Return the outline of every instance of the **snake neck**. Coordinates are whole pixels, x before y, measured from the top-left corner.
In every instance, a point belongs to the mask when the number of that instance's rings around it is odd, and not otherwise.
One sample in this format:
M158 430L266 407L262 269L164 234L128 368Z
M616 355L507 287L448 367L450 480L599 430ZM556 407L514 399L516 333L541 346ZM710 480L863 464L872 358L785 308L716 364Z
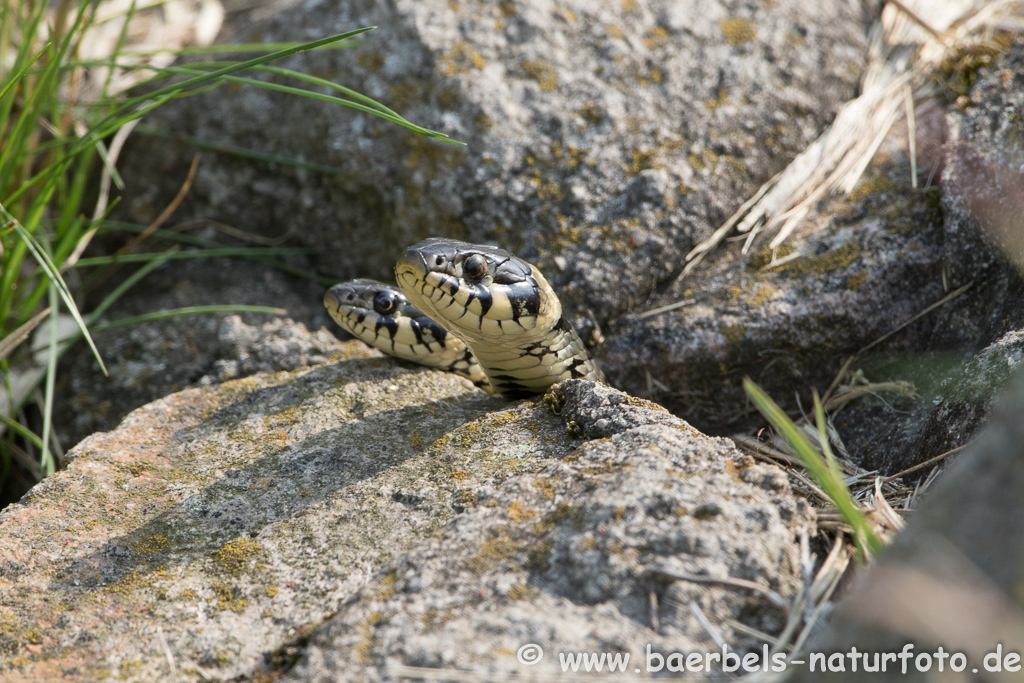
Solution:
M561 316L541 340L521 344L507 343L491 340L486 343L469 343L470 348L497 394L513 399L522 398L544 392L551 386L565 379L584 379L601 382L606 382L604 376L578 334L565 317Z

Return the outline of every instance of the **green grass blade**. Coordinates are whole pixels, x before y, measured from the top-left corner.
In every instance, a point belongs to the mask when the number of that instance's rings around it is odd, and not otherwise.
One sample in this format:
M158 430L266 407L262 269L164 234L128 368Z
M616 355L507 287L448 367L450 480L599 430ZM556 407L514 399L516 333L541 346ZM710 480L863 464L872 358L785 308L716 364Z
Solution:
M278 260L268 256L245 256L246 259L274 268L283 272L328 286L341 282L345 278L338 278L323 276L313 272ZM159 229L153 232L153 236L195 246L214 248L221 248L224 244L211 240L207 240L176 231ZM119 230L138 234L145 230L146 226L116 221L106 221L101 229L105 232Z
M111 53L113 55L119 55L123 52L123 48L136 11L136 0L131 0L130 6L123 17L123 23L116 43ZM114 69L109 69L101 91L101 97L105 97L108 94L111 82L116 72ZM118 187L123 190L123 185Z
M378 103L374 102L374 106L369 106L347 99L290 86L239 76L225 76L223 80L236 83L331 103L351 108L376 116L429 137L454 144L465 145L465 143L450 139L446 134L423 127L412 123Z
M354 90L328 80L282 67L268 66L262 66L255 69L259 71L289 77L316 85L335 90L353 99L368 105L400 119L405 120L401 115L373 99Z
M375 27L366 27L275 52L198 75L184 81L165 86L137 97L131 98L117 105L102 119L91 126L88 132L73 143L66 155L41 170L7 198L7 203L12 203L42 179L61 173L80 153L130 121L141 117L173 98L196 94L195 88L205 85L216 85L227 75L301 52L315 49L348 39L374 29ZM132 65L118 65L130 69Z
M87 319L88 324L93 325L100 316L123 295L149 274L168 261L180 248L175 246L163 252L164 258L156 258L147 263L127 278L102 300L98 306L88 314Z
M156 259L168 258L176 260L200 258L233 257L266 256L289 254L306 254L313 253L313 249L301 247L224 247L220 248L198 249L184 251L180 251L169 254L162 252L117 254L109 256L85 258L81 259L76 263L74 267L84 267L101 266L122 263L132 263L147 262Z
M116 320L109 323L94 326L95 333L103 332L121 327L142 323L168 319L184 316L218 313L256 313L272 315L283 315L288 311L284 309L272 307L247 305L208 305L164 310Z
M221 77L224 81L247 85L336 104L374 115L429 137L454 144L464 145L464 143L450 139L447 134L414 124L384 105L355 91L327 80L276 67L258 67L253 70L287 76L342 92L360 101L355 101L309 90L246 77L226 75ZM201 64L187 67L171 66L160 68L161 73L196 76L200 74L219 73L223 68L212 71L204 71ZM119 68L129 69L154 68L124 64L110 64ZM210 63L208 67L217 67L222 63Z
M843 478L843 474L831 448L827 432L827 423L823 408L819 396L815 390L813 395L815 410L815 416L819 440L825 461L833 477L841 481Z
M135 129L136 134L142 134L163 139L186 143L194 147L262 162L297 168L332 175L344 175L349 173L341 168L301 161L262 152L253 149L229 145L222 143L212 143L194 137L166 131L140 123Z
M55 266L41 247L19 222L15 219L0 205L0 212L16 231L50 279L56 286L61 297L90 347L99 364L105 376L109 374L91 336L80 314L69 289Z
M7 135L5 148L0 153L0 172L4 172L8 167L9 160L23 157L24 148L29 142L31 136L28 131L36 125L36 113L38 109L38 103L47 89L41 85L33 89L24 102L11 130ZM50 64L40 78L44 80L53 77L52 57ZM53 46L48 43L43 52L52 52ZM0 196L0 201L4 200Z
M806 468L816 479L844 519L854 529L854 539L858 547L862 561L877 554L882 548L882 544L870 526L846 487L842 477L837 477L821 455L784 411L754 383L749 378L745 378L743 384L747 395L762 414L785 439L797 454Z
M45 309L34 316L5 337L0 342L0 360L7 358L14 349L24 341L31 333L50 313L50 309Z
M36 447L41 449L43 445L41 438L33 432L16 421L7 416L0 414L0 421L10 429L35 445Z
M312 50L360 35L377 27L365 27L296 46L273 52L242 62L235 63L217 70L199 75L179 83L172 84L135 98L131 98L93 128L94 134L102 138L104 127L111 121L125 114L144 102L167 95L177 96L189 88L217 80L228 75L302 52Z
M354 90L328 80L285 68L270 66L256 66L252 70L291 78L337 91L353 99L345 99L308 90L240 76L223 76L224 81L254 86L321 100L353 108L385 119L437 139L458 144L464 144L450 139L446 134L413 124L396 112L379 102ZM114 69L157 71L162 74L175 75L200 76L204 74L217 73L233 63L227 62L214 62L193 64L189 66L170 66L159 68L146 65L127 64L105 61L89 62L92 66L103 66Z
M0 100L4 97L10 88L19 83L31 67L50 47L51 43L47 42L35 55L31 57L27 63L12 76L9 77L6 83L0 91Z
M269 50L278 51L301 46L306 43L292 42L221 44L206 46L188 46L169 51L180 56L192 55L225 54L263 53ZM322 47L326 50L343 49L353 49L365 44L365 40L351 40L343 42ZM145 51L125 50L120 54L136 56L147 56L169 52L167 50L151 50Z

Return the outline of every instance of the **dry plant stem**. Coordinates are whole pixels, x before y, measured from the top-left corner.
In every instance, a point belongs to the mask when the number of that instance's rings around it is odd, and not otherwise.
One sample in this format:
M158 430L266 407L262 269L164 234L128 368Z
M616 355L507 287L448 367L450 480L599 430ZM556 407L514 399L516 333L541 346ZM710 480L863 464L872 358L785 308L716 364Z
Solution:
M829 585L801 632L793 646L793 652L799 652L810 635L814 626L820 618L821 613L839 584L843 577L843 573L837 573Z
M199 160L199 155L195 153L187 177L175 197L159 216L141 233L130 241L126 246L121 248L117 253L127 253L154 233L175 211L188 193L194 180L197 171Z
M871 61L866 70L864 92L858 97L846 103L826 132L791 162L788 167L768 181L707 239L695 247L687 256L688 263L676 279L684 276L735 229L739 233L763 231L782 226L770 245L776 249L797 226L809 208L830 191L841 189L848 192L855 186L896 117L901 103L906 106L906 91L914 81L920 85L948 49L958 41L992 22L1001 9L1011 4L1011 0L997 0L986 4L969 16L957 19L958 27L945 33L922 19L906 0L890 0L897 12L909 18L910 22L886 22L884 15L880 19L880 37L874 49L881 57ZM914 44L919 47L915 60L909 66L903 63L906 47ZM922 42L907 32L915 24L919 25L931 36ZM908 110L909 127L914 128L913 112ZM751 247L752 237L745 242L744 253ZM916 158L916 149L912 149L911 156Z
M660 631L660 622L658 616L658 601L656 593L652 589L649 593L650 628L656 633Z
M760 641L767 643L773 647L780 643L776 637L742 623L733 619L726 619L725 623L734 630L750 636Z
M746 214L778 181L782 175L781 171L761 187L758 192L740 206L736 213L719 228L708 239L694 247L686 256L687 264L676 280L685 275L698 265L709 252L719 245Z
M908 132L908 148L911 165L911 183L913 189L918 190L916 140L916 119L914 105L912 88L907 83L904 87L904 95Z
M836 533L832 547L815 576L809 591L813 601L818 601L825 593L832 580L832 574L843 574L849 564L850 556L842 534Z
M167 229L175 231L185 231L197 227L210 227L220 232L244 241L265 246L277 246L285 242L295 234L296 230L294 225L277 237L266 237L237 228L221 222L209 219L198 219L178 223Z
M823 407L826 412L831 413L847 403L865 395L874 394L881 392L894 392L906 397L912 397L915 393L913 384L905 381L872 383L851 387L846 391L833 396L823 403Z
M845 362L840 371L833 380L824 396L824 401L827 402L851 364L866 352L875 346L881 343L901 330L937 308L960 296L971 288L974 282L973 281L951 292L941 299L862 348L855 353Z
M693 614L704 629L716 644L719 648L725 648L727 644L724 638L705 615L700 607L694 600L689 603L689 611Z
M683 307L695 304L697 302L693 299L685 299L674 303L660 307L635 315L636 319L642 319L655 316L661 314Z
M904 502L904 509L908 510L912 509L916 503L919 496L925 493L938 477L940 471L939 468L933 468L929 473L924 482L919 484L914 490L911 496Z
M903 529L905 525L904 521L897 513L888 502L881 491L882 478L876 477L875 482L875 488L873 496L873 503L879 515L892 530L893 532L897 532Z
M964 444L925 461L902 471L894 475L882 479L882 483L888 483L901 478L909 474L936 463L965 449L969 444Z
M788 466L799 465L798 461L790 455L762 443L755 438L745 435L736 435L731 438L737 445L749 451L756 457L767 458L769 462L781 461Z
M650 571L650 575L659 577L705 585L715 585L750 590L764 595L775 605L788 611L790 606L781 595L761 585L749 580L728 577L724 578L719 578L697 575L686 574L664 570L654 569Z
M958 297L967 291L972 287L974 282L972 281L967 284L951 292L940 300L919 313L881 337L870 343L859 351L858 355L862 354L884 341L904 328L939 307Z
M173 681L177 681L177 669L174 657L161 626L157 626L156 630L160 646L163 651L168 662L169 670L169 680Z
M179 656L183 659L184 663L190 668L196 671L202 680L207 681L213 680L212 676L202 668L193 660L187 656L178 652Z
M5 358L19 345L25 340L38 325L50 315L51 309L52 308L48 307L43 310L24 323L0 341L0 360Z
M787 622L782 631L777 637L776 643L769 652L769 659L787 647L790 643L793 635L797 630L803 618L804 607L808 599L808 593L805 587L801 585L793 601Z
M919 15L911 9L901 0L888 0L889 3L896 7L909 18L931 34L937 40L948 47L948 38L933 27Z
M61 268L61 272L65 272L77 263L95 235L99 228L99 221L106 212L109 201L110 186L112 179L112 170L127 139L140 120L134 120L127 123L118 130L111 142L107 155L108 164L104 166L101 176L99 196L93 215L94 227L89 230L76 245L72 253Z
M188 173L176 196L153 222L142 232L117 251L118 255L130 253L136 246L149 237L169 218L178 207L188 193L194 180L198 167L199 155L195 154ZM87 292L91 291L119 270L123 264L119 263L111 263L103 272L99 274L84 288Z

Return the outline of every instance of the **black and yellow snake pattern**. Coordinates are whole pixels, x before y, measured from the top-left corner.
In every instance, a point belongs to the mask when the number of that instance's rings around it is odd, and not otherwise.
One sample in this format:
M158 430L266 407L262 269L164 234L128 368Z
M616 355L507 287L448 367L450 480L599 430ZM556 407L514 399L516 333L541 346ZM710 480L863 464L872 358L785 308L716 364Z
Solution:
M434 237L409 248L398 260L395 271L401 293L374 281L359 280L334 286L325 296L325 304L334 319L352 334L387 353L435 367L450 369L483 385L472 372L479 368L494 392L510 399L542 393L562 379L579 378L604 382L604 376L576 331L564 316L559 299L538 268L501 249ZM438 337L438 328L448 336Z
M396 357L456 373L487 389L489 385L482 369L464 342L449 333L411 304L405 296L393 286L371 279L357 279L332 286L324 295L324 304L332 318L344 329L367 344Z

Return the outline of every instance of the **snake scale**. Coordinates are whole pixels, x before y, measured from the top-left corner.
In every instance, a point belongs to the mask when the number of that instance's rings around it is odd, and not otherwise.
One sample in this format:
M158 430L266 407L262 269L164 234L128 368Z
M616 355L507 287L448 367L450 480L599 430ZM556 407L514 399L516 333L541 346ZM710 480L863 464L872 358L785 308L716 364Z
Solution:
M359 279L335 285L325 294L324 303L332 318L351 334L390 355L458 373L482 387L507 398L520 398L540 393L563 379L578 378L604 382L604 375L563 313L557 296L538 268L502 249L441 238L429 238L405 250L394 268L400 290L374 280Z

